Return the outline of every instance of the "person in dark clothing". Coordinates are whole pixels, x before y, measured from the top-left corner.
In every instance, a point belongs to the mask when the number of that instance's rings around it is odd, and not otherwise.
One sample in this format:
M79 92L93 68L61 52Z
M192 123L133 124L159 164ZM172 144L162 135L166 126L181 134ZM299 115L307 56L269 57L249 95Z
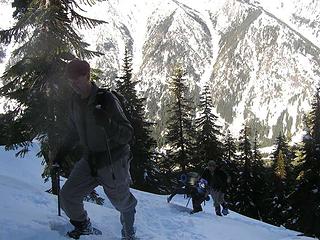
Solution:
M104 102L100 105L97 104L96 99L99 93L99 88L92 82L90 82L90 65L85 61L75 59L67 64L66 73L70 86L74 92L71 100L69 116L70 123L69 130L77 133L81 146L83 150L81 159L75 165L71 173L60 192L61 202L61 206L75 228L73 231L68 232L68 235L73 238L77 238L81 235L85 235L92 234L93 229L87 213L84 209L83 198L91 192L100 184L103 188L105 193L113 205L120 213L120 221L122 225L122 235L123 239L130 240L135 239L134 220L137 201L131 192L129 187L131 180L129 169L131 153L129 143L133 136L133 128L124 113L118 100L111 92L99 97L103 97ZM64 143L56 155L54 162L58 163L62 161L66 152L75 142L68 138L69 134L67 132Z
M167 199L168 204L176 194L184 194L191 197L193 206L193 211L192 209L191 214L202 211L201 203L207 199L206 182L206 180L204 183L203 178L199 180L199 176L197 173L191 172L186 174L182 174L179 180L179 184L178 186Z
M195 189L194 187L192 194L191 193L193 208L191 214L203 211L201 204L205 201L209 201L210 199L209 195L208 197L207 184L207 180L206 180L202 178L197 182L197 185Z
M224 198L226 190L228 185L231 181L229 174L220 167L218 166L217 165L215 161L212 160L208 162L208 165L201 177L204 179L208 181L208 190L214 201L214 205L215 211L218 216L226 215L229 213L227 203ZM222 207L222 215L221 212L221 205Z

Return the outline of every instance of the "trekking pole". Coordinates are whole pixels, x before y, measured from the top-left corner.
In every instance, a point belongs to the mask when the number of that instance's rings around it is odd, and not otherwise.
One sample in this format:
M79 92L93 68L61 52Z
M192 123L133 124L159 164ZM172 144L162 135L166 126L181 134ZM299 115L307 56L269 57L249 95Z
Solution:
M58 164L53 164L52 166L54 170L55 174L55 179L57 190L58 206L58 216L61 216L61 212L60 197L60 174L59 172L60 168Z
M190 201L191 197L190 196L187 202L186 206L187 208Z

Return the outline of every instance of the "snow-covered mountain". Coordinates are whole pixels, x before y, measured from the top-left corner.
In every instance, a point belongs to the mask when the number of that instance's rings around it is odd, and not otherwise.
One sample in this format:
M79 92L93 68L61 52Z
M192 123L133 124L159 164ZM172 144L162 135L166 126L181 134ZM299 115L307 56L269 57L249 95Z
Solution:
M319 41L320 39L320 12L319 1L315 0L284 0L278 1L258 0L250 0L251 3L257 6L262 6L267 11L273 14L291 27L299 32L314 44L320 47Z
M40 159L35 156L40 147L36 143L24 159L16 158L13 151L7 152L0 146L0 240L61 240L66 239L65 233L73 228L63 212L61 217L57 216L57 198L45 192L49 187L50 183L44 183L40 176L43 168ZM137 236L144 240L174 240L178 239L195 240L300 240L311 240L311 238L299 236L297 232L274 226L255 220L246 217L233 212L224 217L219 217L214 214L211 199L204 207L204 212L191 215L187 212L192 209L184 207L188 201L181 196L176 196L169 205L166 201L167 196L163 196L132 190L138 201L136 218ZM103 232L103 236L83 236L79 239L97 240L102 239L108 239L113 240L120 239L120 231L119 214L112 206L107 199L102 207L91 203L84 203L93 224ZM97 191L104 197L99 187Z
M205 84L210 84L216 113L221 117L222 124L237 135L244 121L248 120L252 126L257 128L265 145L271 144L280 131L284 131L288 136L301 137L303 114L310 109L310 102L320 78L320 54L319 45L320 2L315 0L284 0L280 1L260 0L155 0L151 1L145 0L134 1L126 0L109 0L100 2L92 7L86 6L84 15L105 20L109 22L92 30L81 31L84 38L91 44L91 48L106 54L102 57L91 61L94 65L104 70L103 81L112 82L119 72L126 44L132 52L134 59L134 78L140 81L139 91L147 100L147 114L149 119L159 123L154 132L156 136L160 136L165 127L163 123L166 118L166 107L169 100L167 81L175 64L182 64L186 69L190 96L197 105L199 98L199 93Z

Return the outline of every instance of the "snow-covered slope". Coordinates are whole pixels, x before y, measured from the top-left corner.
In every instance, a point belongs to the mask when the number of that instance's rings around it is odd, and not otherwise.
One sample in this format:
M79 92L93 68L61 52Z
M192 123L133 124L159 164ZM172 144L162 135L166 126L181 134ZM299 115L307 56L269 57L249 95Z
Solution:
M57 217L57 198L44 191L49 188L48 184L44 184L40 176L42 168L40 160L35 155L39 148L36 143L25 159L15 158L13 151L5 152L1 146L0 151L0 240L53 240L66 239L64 234L72 228L66 216ZM136 220L137 234L142 240L174 240L178 239L199 240L304 240L311 239L306 237L299 237L297 232L277 227L242 216L234 212L225 217L214 216L211 201L206 204L204 212L192 215L186 212L185 205L188 201L181 196L175 197L172 204L166 203L166 197L132 190L138 201ZM93 224L103 232L103 236L91 236L81 237L81 239L107 239L114 240L119 239L120 230L119 215L107 199L103 207L90 203L85 203ZM102 189L97 189L101 193Z
M280 19L293 28L301 33L317 46L320 47L320 2L317 0L255 0L249 1L254 5L263 7L267 11L275 15Z

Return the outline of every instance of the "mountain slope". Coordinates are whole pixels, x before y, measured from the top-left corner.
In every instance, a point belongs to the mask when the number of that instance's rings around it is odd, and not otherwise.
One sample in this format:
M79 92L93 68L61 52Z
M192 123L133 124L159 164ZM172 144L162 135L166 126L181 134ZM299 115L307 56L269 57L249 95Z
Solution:
M114 80L120 71L125 45L133 54L134 79L140 81L138 87L139 93L147 99L146 106L148 119L157 123L153 133L160 143L166 127L167 106L170 99L167 82L176 64L181 64L187 71L189 94L195 106L199 103L199 94L205 83L210 86L216 113L221 117L221 124L225 128L229 127L233 135L238 135L241 126L246 119L253 128L257 128L264 146L272 144L275 138L281 130L289 137L293 136L295 141L299 140L303 129L303 116L310 108L310 101L320 78L319 66L320 62L319 37L319 2L312 0L305 1L297 0L291 2L286 0L271 4L267 1L231 0L220 1L216 0L161 0L132 2L128 0L111 0L98 3L92 7L84 6L86 16L102 19L108 22L92 30L81 30L83 37L91 44L91 48L104 53L105 56L91 60L93 65L102 69L101 82L114 86Z
M244 15L244 19L233 26L222 36L220 43L220 53L216 62L211 80L216 96L215 101L217 109L228 122L232 122L238 130L245 120L251 121L251 126L256 127L265 143L269 141L265 138L272 139L276 133L283 131L288 135L298 133L302 128L303 113L308 110L308 106L316 84L319 79L319 74L318 70L319 60L316 56L319 49L302 38L288 27L258 8L253 8Z
M279 17L283 21L287 24L301 33L317 46L320 47L319 41L320 39L320 32L319 28L320 24L320 2L316 0L284 0L280 1L260 0L249 0L254 5L261 6L267 11Z
M281 18L263 8L241 1L230 0L222 1L214 1L202 0L195 4L190 1L153 1L153 5L148 7L144 13L139 15L141 8L145 4L121 7L127 1L112 2L114 16L108 16L113 21L123 25L128 30L118 42L118 49L126 43L122 40L127 38L133 52L136 65L135 72L135 79L140 81L141 94L147 99L148 118L158 123L154 132L156 137L161 136L165 126L167 105L170 100L167 81L175 64L182 64L186 69L188 73L190 96L194 101L196 106L199 100L199 94L204 84L208 83L212 91L212 96L217 114L222 118L224 127L230 126L231 130L236 136L245 120L249 121L252 127L257 127L261 135L260 140L266 145L272 144L274 137L281 131L290 136L299 137L303 128L303 114L309 110L310 103L316 84L320 81L319 64L319 48L299 31ZM295 2L296 9L306 7L303 2ZM134 37L137 29L144 29L140 32L140 38ZM106 34L114 37L114 31L110 31ZM113 77L106 75L107 81L112 81Z
M57 198L43 191L48 188L48 184L44 184L40 177L42 167L39 160L35 155L39 148L36 143L25 159L16 159L13 152L6 152L0 147L0 213L0 239L25 240L53 240L66 239L64 234L72 228L66 216L57 217ZM173 204L166 204L166 197L132 190L138 199L137 213L136 218L137 234L141 239L168 240L184 239L201 240L210 239L227 240L307 240L311 238L297 236L297 232L292 231L256 221L232 212L227 217L218 217L213 214L212 201L208 202L204 207L205 211L191 216L184 206L188 201L181 196L175 196ZM90 203L84 203L94 225L103 231L103 236L91 236L81 237L81 239L119 239L120 230L119 215L107 199L103 207ZM99 193L103 190L99 188Z

